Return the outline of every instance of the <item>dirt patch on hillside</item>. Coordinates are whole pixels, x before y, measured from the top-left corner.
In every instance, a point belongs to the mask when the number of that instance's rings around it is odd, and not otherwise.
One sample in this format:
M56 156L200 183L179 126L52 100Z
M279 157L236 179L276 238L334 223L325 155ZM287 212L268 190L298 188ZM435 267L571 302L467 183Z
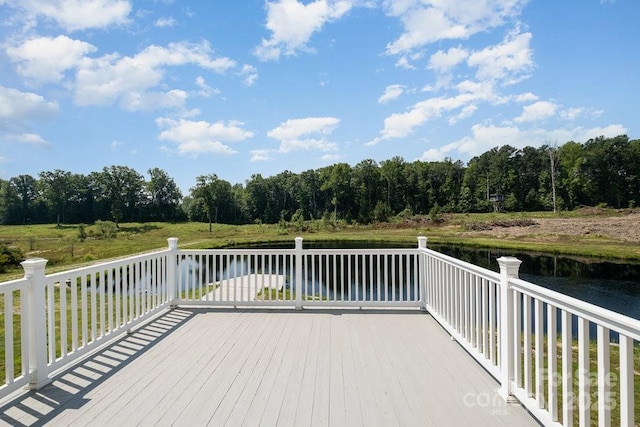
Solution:
M599 216L574 218L537 218L523 222L491 222L468 226L462 234L469 235L485 235L498 238L517 239L529 239L533 238L548 241L553 241L568 236L587 238L591 236L608 239L619 242L640 243L640 213L632 213L623 215L603 217Z

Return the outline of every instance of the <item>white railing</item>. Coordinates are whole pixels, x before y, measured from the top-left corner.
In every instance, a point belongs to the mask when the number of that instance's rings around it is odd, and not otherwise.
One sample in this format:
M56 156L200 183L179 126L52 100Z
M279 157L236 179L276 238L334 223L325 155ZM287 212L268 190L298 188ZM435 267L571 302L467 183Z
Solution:
M177 284L173 304L182 305L254 306L259 305L282 306L290 306L294 304L291 275L294 270L294 252L290 250L280 250L268 249L260 250L225 249L221 250L180 250L177 255Z
M167 250L45 276L46 259L24 261L25 278L0 284L4 358L4 386L0 386L0 398L23 387L38 388L48 383L54 372L173 306L229 306L346 307L419 307L427 310L500 384L499 393L505 400L517 399L545 425L588 425L593 421L605 426L618 419L623 426L634 426L634 384L639 356L640 322L518 279L519 260L508 257L499 258L500 274L428 249L424 236L419 238L418 249L302 249L302 238L297 238L293 249L178 250L177 239L171 237Z
M174 304L189 305L253 306L258 305L289 306L344 306L348 307L419 306L418 255L416 249L384 249L338 250L302 249L302 239L297 239L294 250L278 249L264 249L182 250L178 252L177 275L177 291Z
M601 426L610 426L614 413L623 426L634 426L634 380L639 375L634 372L634 342L640 341L640 321L619 314L541 287L519 279L511 279L509 292L514 314L513 343L509 355L513 362L513 375L510 379L513 395L541 419L571 425L575 419L581 425L597 424ZM577 367L573 362L577 355Z
M432 315L480 364L496 378L500 377L498 338L500 315L500 275L494 272L437 252L429 249L422 249L424 259L427 309Z
M107 343L158 313L169 304L167 284L169 274L175 273L175 262L169 262L170 251L166 251L131 257L126 259L49 275L45 275L46 259L33 259L23 262L25 278L0 284L3 307L2 326L5 341L1 344L4 351L3 369L0 374L4 374L4 386L0 387L1 398L25 386L36 390L49 382L53 372Z
M28 321L28 315L26 302L29 282L27 278L0 283L0 304L4 305L0 316L1 326L4 333L4 341L0 343L3 355L1 362L4 368L0 373L4 373L4 389L8 394L25 386L29 383L29 338L26 325Z
M620 426L634 426L636 421L634 392L640 355L640 321L522 280L517 277L520 261L511 257L498 258L501 273L496 273L428 249L421 243L421 277L425 291L426 309L500 384L499 394L507 400L517 399L544 425L585 426L596 424L609 427L615 419Z

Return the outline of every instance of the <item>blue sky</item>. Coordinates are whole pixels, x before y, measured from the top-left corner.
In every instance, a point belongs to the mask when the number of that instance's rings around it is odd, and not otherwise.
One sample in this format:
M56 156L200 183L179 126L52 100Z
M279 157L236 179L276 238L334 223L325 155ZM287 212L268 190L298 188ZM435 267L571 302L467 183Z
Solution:
M0 179L58 169L85 174L113 165L130 166L148 178L147 170L156 166L166 171L186 194L198 175L215 174L233 184L244 182L257 172L267 177L286 170L299 172L345 161L353 166L365 158L380 161L401 155L406 161L467 160L496 146L507 144L517 147L583 142L592 137L625 134L638 139L640 71L640 2L633 0L317 0L313 1L279 0L197 1L145 0L0 0Z

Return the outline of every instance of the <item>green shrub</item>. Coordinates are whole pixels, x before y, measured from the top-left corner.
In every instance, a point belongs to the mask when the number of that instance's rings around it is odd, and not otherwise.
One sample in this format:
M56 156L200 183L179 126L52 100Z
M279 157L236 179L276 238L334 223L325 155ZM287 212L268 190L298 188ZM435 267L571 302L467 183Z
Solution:
M381 222L387 222L393 214L392 210L386 203L382 201L378 201L374 208L373 213L373 220Z
M79 224L77 228L77 237L79 241L83 242L87 237L86 227L85 224Z
M434 206L430 209L429 216L431 221L435 223L443 221L442 220L442 210L438 203L436 202Z
M117 229L116 224L111 221L103 221L99 220L95 222L95 226L97 227L99 235L104 238L109 239L115 236Z
M295 226L297 232L298 231L305 231L304 217L304 213L302 209L300 208L292 215L291 219L291 223Z
M17 267L25 258L21 251L17 248L11 247L2 243L0 246L0 273L6 272L8 268L13 267Z

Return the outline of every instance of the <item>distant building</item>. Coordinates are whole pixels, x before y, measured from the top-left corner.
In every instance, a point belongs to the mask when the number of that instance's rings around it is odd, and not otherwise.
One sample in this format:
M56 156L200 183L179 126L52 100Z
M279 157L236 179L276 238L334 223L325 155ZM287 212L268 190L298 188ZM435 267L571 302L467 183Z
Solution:
M500 194L491 194L489 198L490 202L493 204L494 212L502 212L503 210L503 206L505 198L504 195Z

